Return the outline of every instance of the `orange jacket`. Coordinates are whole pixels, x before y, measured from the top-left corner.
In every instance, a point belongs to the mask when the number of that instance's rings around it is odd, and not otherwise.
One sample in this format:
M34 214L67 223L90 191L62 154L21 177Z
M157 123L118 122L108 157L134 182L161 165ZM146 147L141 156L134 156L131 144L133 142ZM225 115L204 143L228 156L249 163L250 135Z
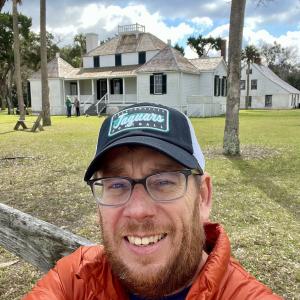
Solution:
M23 300L97 300L117 300L128 299L121 285L116 277L112 275L110 266L103 252L103 246L90 246L88 247L81 247L72 254L59 260L55 268L51 270L42 278L28 295L23 298ZM186 299L191 300L206 300L210 299L219 300L241 300L245 299L250 300L257 300L262 299L266 300L279 299L283 299L276 295L268 288L259 282L242 268L239 263L230 257L230 244L227 236L224 230L220 225L211 223L205 225L206 239L206 245L209 256L204 266L191 288Z

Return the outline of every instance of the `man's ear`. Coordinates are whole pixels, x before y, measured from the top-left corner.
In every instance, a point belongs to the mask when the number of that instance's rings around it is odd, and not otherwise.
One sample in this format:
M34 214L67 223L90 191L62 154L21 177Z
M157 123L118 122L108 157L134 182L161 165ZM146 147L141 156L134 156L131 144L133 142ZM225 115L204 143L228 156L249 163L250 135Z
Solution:
M204 223L205 222L209 221L209 218L212 205L212 181L210 176L206 173L202 176L201 175L200 190L199 189L200 196L199 207L201 219Z

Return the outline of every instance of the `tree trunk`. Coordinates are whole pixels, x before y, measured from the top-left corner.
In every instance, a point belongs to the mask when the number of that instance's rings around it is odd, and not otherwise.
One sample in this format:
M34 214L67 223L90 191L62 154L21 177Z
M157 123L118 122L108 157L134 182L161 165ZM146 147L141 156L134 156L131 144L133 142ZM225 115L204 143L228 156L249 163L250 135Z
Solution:
M248 109L249 107L249 86L250 70L250 62L251 61L247 62L247 69L246 74L247 72L246 76L247 80L246 85L246 94L245 105L245 109Z
M51 124L50 111L49 92L48 81L47 60L47 56L46 35L46 1L44 0L40 0L40 32L41 54L41 80L42 94L42 98L43 126L50 126Z
M18 104L20 115L20 120L25 120L25 116L24 103L22 87L21 75L20 60L20 47L19 34L18 21L17 0L13 0L13 21L14 43L14 52L15 74L15 81L17 89Z
M223 145L223 153L226 155L240 155L239 128L239 118L240 96L241 62L241 54L244 19L246 0L232 0L231 6L230 23L229 35L228 76L228 92L226 108L226 116Z

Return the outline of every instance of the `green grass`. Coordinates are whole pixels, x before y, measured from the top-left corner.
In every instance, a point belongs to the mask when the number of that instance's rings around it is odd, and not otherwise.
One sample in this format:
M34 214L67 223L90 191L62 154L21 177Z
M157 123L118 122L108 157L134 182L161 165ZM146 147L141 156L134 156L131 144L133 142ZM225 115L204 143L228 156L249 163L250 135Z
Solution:
M214 187L214 207L212 213L212 220L221 222L228 232L232 245L232 253L244 266L250 272L280 295L287 299L299 299L300 264L299 253L300 228L299 223L300 181L300 110L288 111L255 111L240 111L240 134L242 154L240 158L231 158L221 155L225 117L202 119L192 119L199 140L206 155L206 171L212 175ZM84 117L67 119L66 117L52 117L53 126L45 128L44 132L32 133L12 130L17 117L0 114L0 178L1 202L67 229L95 241L99 241L99 235L95 217L95 204L88 188L82 180L85 170L94 153L98 130L104 118ZM0 300L10 300L17 299L27 291L41 274L22 260L8 268L0 268ZM0 247L0 263L17 259ZM25 156L29 158L9 160L3 158ZM27 123L33 122L36 117L28 117Z

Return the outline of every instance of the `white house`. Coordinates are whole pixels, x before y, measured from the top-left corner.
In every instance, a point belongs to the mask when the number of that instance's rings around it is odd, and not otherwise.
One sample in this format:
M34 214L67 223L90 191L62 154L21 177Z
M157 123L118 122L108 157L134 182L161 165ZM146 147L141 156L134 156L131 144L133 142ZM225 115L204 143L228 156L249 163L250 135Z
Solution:
M256 108L279 109L290 109L298 107L300 99L300 91L287 83L280 78L270 69L264 65L260 65L253 63L251 66L249 76L249 108ZM242 68L241 85L241 98L240 107L245 109L245 100L247 92L246 93L247 87L247 76L246 74L247 68L246 66Z
M87 34L87 53L83 57L83 68L74 68L58 56L48 63L51 114L61 115L65 113L65 97L70 96L73 100L76 96L81 104L81 110L88 114L98 114L105 109L107 113L115 112L122 107L135 103L145 101L164 104L180 110L191 116L211 116L225 113L225 103L227 82L226 77L226 65L222 57L191 60L186 59L181 53L172 47L169 40L167 44L150 33L145 33L145 27L138 24L119 26L117 35L105 43L98 46L98 36L94 34ZM41 100L41 89L40 70L30 77L32 111L40 111L42 107Z

